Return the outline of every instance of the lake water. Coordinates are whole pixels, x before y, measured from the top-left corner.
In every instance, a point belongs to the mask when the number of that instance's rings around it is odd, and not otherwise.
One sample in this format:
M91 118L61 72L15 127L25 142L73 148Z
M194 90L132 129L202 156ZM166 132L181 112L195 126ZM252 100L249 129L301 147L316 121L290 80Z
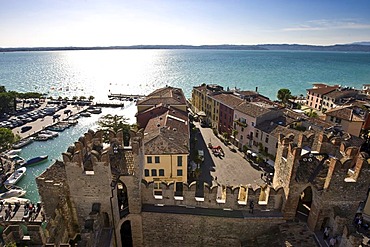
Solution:
M273 99L280 88L289 88L294 95L306 94L306 89L311 87L313 83L317 82L361 88L363 84L370 84L370 53L329 52L287 51L244 51L210 50L102 50L96 51L27 52L0 53L0 84L11 90L22 92L37 91L54 97L93 96L99 101L107 101L108 93L141 94L146 94L158 88L168 85L183 88L186 97L190 97L192 88L203 83L212 84L219 84L225 87L236 87L245 90L255 90L257 86L259 92ZM45 154L49 155L49 161L29 168L25 177L17 184L27 190L27 197L34 201L39 199L34 179L57 159L61 159L61 154L90 128L96 126L99 115L94 115L90 118L79 118L79 124L61 133L58 138L45 142L36 142L22 149L21 155L26 159ZM103 109L102 115L109 113L114 114L124 115L134 121L135 107L132 103L124 109Z
M273 99L280 88L289 88L294 95L306 94L306 89L311 87L312 83L319 82L361 88L363 84L370 84L370 53L331 52L289 51L243 51L221 50L101 50L95 51L26 52L0 53L0 85L4 85L8 90L23 91L36 91L55 96L71 97L84 95L88 96L92 95L99 100L106 100L109 93L123 93L146 94L160 87L169 85L182 88L186 96L190 98L192 88L203 83L212 84L219 84L225 87L236 87L246 90L254 90L257 86L259 92Z

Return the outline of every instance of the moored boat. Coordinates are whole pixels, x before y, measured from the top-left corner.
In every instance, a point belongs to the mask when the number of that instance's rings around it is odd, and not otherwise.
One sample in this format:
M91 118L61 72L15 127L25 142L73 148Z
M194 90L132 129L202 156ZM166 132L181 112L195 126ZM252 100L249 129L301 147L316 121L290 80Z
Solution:
M37 156L39 157L32 158L26 161L23 165L24 166L28 166L36 164L41 162L47 160L48 156L49 155L43 155L41 156Z
M5 186L14 185L19 182L20 179L25 175L26 171L26 167L21 167L16 170L15 170L13 174L10 175L4 183Z
M15 149L11 150L10 149L7 153L6 151L6 155L11 156L12 155L16 155L20 153L22 149Z
M7 198L0 200L4 203L2 204L10 204L8 203L13 204L18 203L23 204L30 203L30 200L26 198L12 197L8 198Z
M56 132L48 130L44 130L40 131L40 134L48 135L52 137L53 138L58 136L60 135Z
M10 161L15 163L16 164L22 165L23 164L26 162L23 158L18 155L10 155L12 156L8 156L8 157Z
M82 112L81 111L80 116L87 117L91 117L91 113L87 112Z
M31 143L32 143L33 139L31 138L27 138L23 139L19 141L18 142L13 144L13 148L18 149L27 145Z
M26 193L26 191L21 189L10 189L10 190L0 194L0 199L3 199L15 197L21 197L25 195Z

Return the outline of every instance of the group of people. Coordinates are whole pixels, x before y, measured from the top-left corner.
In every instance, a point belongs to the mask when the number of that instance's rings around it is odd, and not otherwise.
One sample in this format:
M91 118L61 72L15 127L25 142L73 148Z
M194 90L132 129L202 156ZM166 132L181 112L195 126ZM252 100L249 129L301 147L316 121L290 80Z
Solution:
M33 203L25 203L24 206L24 213L22 219L22 221L34 221L40 213L41 212L42 217L43 215L43 221L45 216L42 211L41 203L39 201L36 205ZM15 202L14 205L12 203L8 203L6 206L3 201L0 201L0 211L1 213L3 209L6 215L2 216L1 215L1 219L5 221L10 221L15 215L18 211L21 206L21 202Z
M329 238L330 234L330 227L326 226L328 227L325 227L324 232L324 240L329 241L329 245L330 247L334 247L336 245L337 241L337 237L331 236L333 237Z

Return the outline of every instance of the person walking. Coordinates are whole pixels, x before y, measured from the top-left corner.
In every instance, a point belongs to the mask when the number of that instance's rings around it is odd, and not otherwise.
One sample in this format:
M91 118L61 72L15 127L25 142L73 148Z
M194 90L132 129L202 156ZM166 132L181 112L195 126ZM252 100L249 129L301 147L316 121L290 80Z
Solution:
M253 214L254 208L254 202L252 201L250 201L249 210L250 208L249 212L252 214Z
M325 227L324 232L324 238L323 236L324 240L328 239L329 235L329 232L330 228L329 227Z

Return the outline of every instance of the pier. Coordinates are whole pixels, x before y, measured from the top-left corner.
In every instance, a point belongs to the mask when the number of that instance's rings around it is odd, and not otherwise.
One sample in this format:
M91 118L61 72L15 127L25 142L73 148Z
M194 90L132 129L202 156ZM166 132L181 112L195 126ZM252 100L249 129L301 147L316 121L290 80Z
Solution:
M114 100L112 99L124 100L128 100L130 101L139 99L145 97L145 95L133 94L110 94L109 93L108 98Z

